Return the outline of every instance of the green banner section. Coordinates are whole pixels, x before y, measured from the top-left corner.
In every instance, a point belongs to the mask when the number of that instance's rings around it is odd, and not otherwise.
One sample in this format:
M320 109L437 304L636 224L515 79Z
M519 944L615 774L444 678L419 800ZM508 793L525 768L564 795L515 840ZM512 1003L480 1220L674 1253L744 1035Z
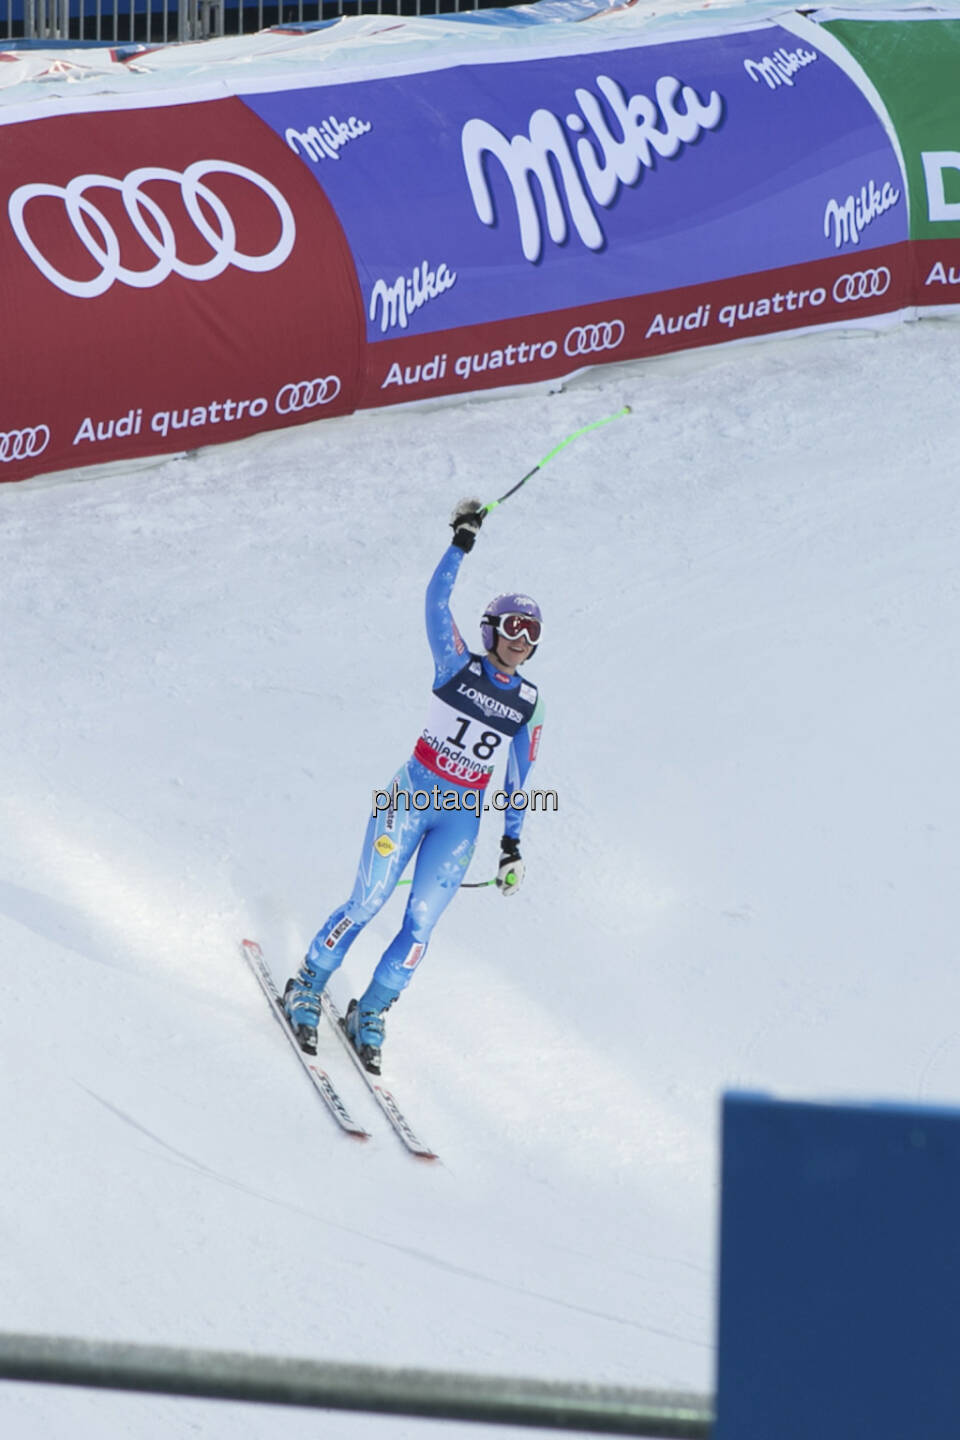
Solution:
M911 239L940 239L960 237L960 19L922 19L910 20L874 20L838 19L825 22L821 28L833 34L859 63L887 107L903 151L909 190Z

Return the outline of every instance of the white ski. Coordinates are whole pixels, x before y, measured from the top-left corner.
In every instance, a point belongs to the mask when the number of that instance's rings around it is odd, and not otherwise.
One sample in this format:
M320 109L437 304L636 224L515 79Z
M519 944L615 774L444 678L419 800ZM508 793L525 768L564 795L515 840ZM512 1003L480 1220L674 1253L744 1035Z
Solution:
M341 1012L325 990L321 998L323 1011L371 1093L397 1135L410 1154L425 1160L437 1160L437 1154L421 1141L413 1131L392 1093L381 1084L376 1076L367 1071L346 1034Z
M282 1008L282 1000L273 977L267 965L260 946L255 940L244 939L240 944L240 949L270 1004L271 1010L281 1027L308 1076L333 1117L344 1132L356 1138L365 1140L369 1138L369 1132L351 1116L328 1074L316 1064L299 1046Z

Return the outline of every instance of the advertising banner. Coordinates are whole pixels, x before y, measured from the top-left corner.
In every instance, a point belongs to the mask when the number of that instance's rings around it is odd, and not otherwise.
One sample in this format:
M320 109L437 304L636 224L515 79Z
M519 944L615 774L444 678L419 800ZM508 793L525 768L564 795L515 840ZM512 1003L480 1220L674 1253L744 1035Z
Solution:
M278 82L70 103L71 113L0 113L0 294L5 340L0 402L0 480L199 446L362 408L559 378L586 366L817 326L877 322L917 303L942 304L960 293L960 21L858 21L824 16L820 25L798 17L654 43L631 34L624 44L576 46L541 56L515 52L481 63L438 63L300 84Z
M822 27L836 37L862 67L885 106L901 146L907 178L914 273L912 303L922 306L960 306L960 20L920 16L910 19L860 21L852 19L827 20Z
M0 125L0 311L4 318L4 363L0 405L0 478L185 449L356 407L360 382L359 298L355 273L340 225L320 187L302 185L297 159L238 99L228 98L201 103L119 108Z
M347 235L363 298L368 348L364 405L560 376L590 359L625 359L687 345L896 309L904 301L905 267L889 269L890 249L908 237L904 183L895 149L869 102L842 68L780 27L766 25L733 34L591 54L458 67L422 75L244 97L324 188ZM884 251L889 267L880 277L833 287L850 268L836 259L859 250Z

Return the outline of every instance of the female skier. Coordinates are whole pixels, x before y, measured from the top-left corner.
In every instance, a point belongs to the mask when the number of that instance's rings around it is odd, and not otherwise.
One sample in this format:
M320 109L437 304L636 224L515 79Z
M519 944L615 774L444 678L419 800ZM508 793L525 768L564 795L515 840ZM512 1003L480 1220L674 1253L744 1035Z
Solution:
M469 652L450 613L450 596L465 553L471 551L485 514L479 500L465 500L458 505L451 522L454 534L429 583L426 594L426 630L435 664L433 697L424 728L409 759L396 774L388 791L377 791L351 899L332 913L312 942L297 975L286 982L284 1009L301 1049L316 1055L320 997L331 974L340 966L352 942L390 896L414 852L418 851L411 889L401 929L382 956L364 993L348 1003L346 1031L367 1071L379 1075L385 1013L408 984L425 953L434 925L459 889L474 852L483 800L501 745L509 741L505 786L505 823L496 882L503 896L513 895L521 884L524 869L518 846L525 810L509 802L525 786L538 746L543 714L536 687L517 673L518 667L534 655L543 630L539 606L526 595L498 595L480 621L484 655Z

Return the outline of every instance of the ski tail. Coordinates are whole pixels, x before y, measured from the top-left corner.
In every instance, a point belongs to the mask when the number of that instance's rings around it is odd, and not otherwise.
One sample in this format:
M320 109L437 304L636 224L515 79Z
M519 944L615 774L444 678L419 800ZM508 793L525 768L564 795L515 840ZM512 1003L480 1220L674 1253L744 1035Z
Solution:
M419 1159L434 1161L440 1157L417 1136L400 1107L393 1093L382 1084L379 1079L367 1071L345 1031L344 1018L328 992L324 990L321 1000L323 1012L349 1055L367 1087L399 1139L409 1153Z

